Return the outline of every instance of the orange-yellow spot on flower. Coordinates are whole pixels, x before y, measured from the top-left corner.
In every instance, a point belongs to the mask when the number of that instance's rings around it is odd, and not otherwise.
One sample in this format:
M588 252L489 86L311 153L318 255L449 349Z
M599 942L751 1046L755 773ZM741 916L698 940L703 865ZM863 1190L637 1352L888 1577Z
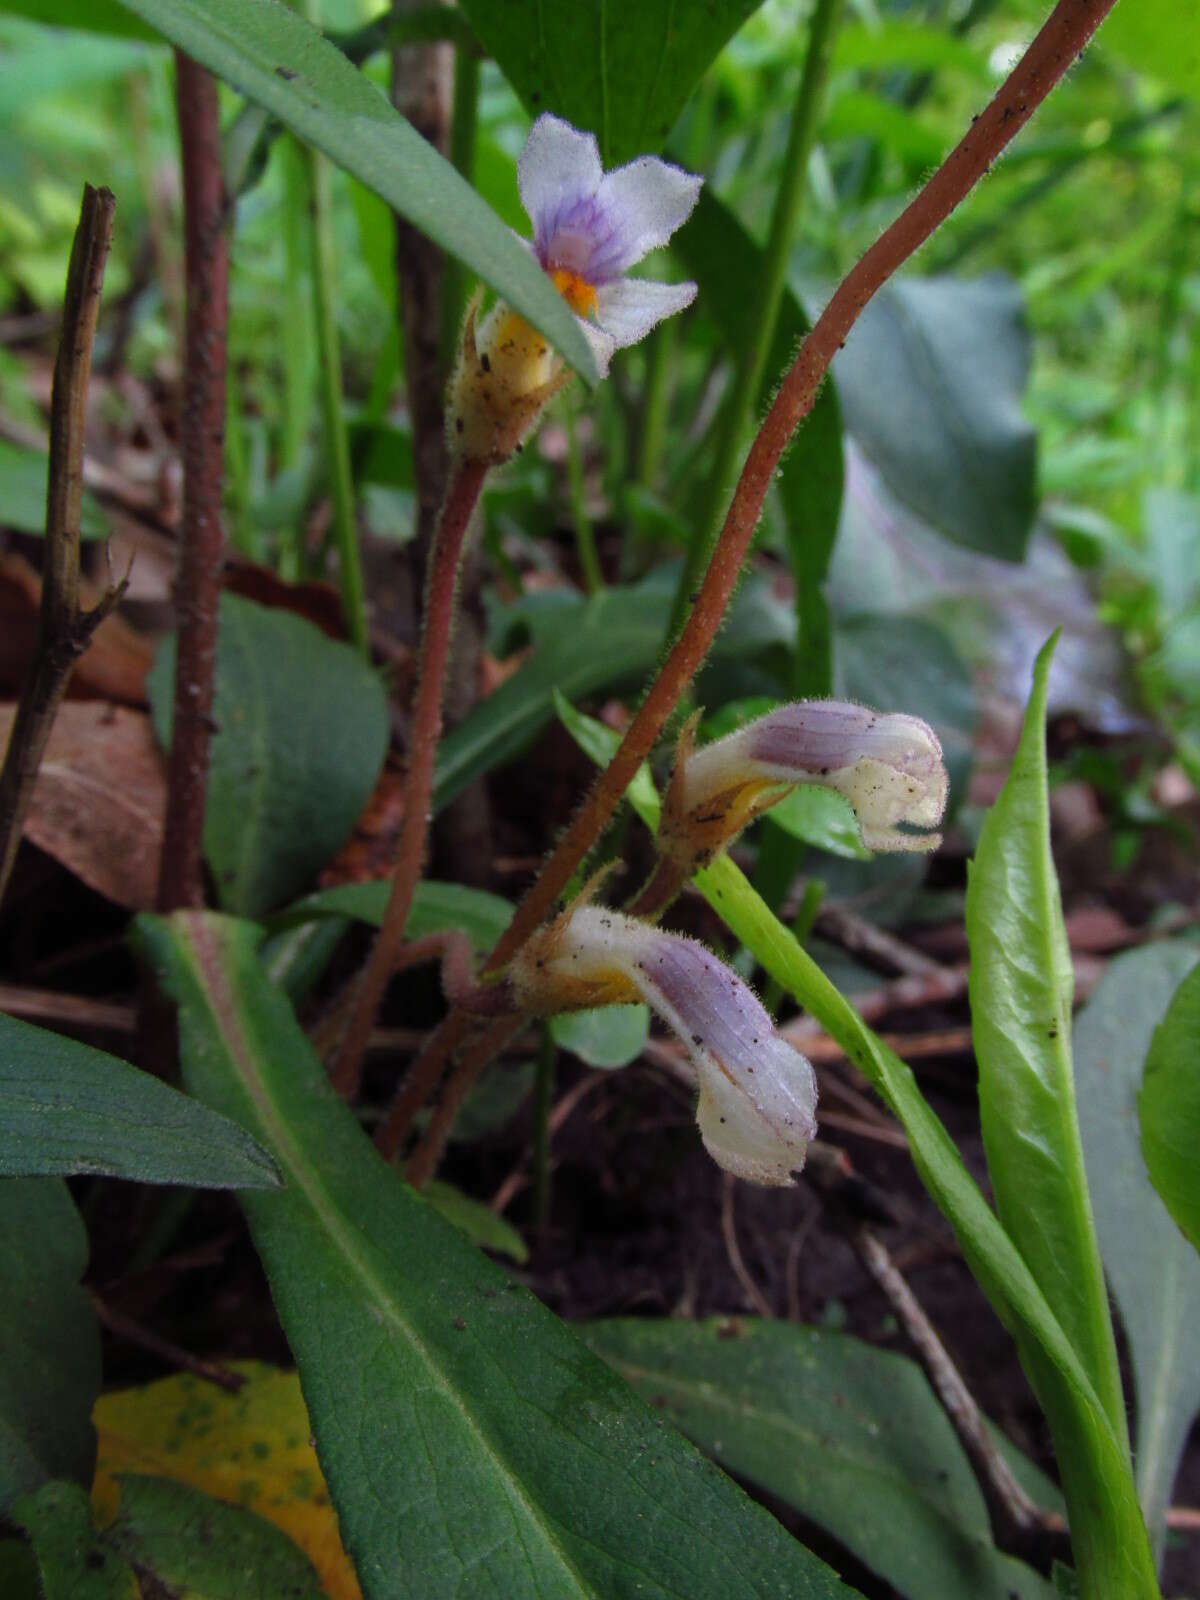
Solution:
M590 316L597 309L597 292L594 286L579 274L564 268L553 268L550 274L556 288L577 315L583 317Z

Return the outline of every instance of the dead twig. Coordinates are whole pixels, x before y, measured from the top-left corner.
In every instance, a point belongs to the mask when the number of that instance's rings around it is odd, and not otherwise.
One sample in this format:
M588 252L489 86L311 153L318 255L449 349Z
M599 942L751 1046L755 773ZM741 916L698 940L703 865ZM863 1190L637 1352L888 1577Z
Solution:
M231 1393L237 1393L246 1381L245 1377L220 1364L197 1357L112 1308L92 1292L91 1298L98 1320L113 1334L154 1354L170 1366L187 1371Z
M770 1319L774 1316L773 1308L752 1277L741 1253L736 1231L733 1207L733 1199L736 1180L730 1172L723 1175L721 1219L722 1233L730 1263L749 1302L760 1316Z
M80 524L85 406L105 266L112 235L115 200L110 190L85 185L80 216L69 263L60 343L53 376L45 544L39 636L22 689L0 780L0 898L8 881L45 746L75 662L86 649L95 630L116 605L125 589L125 581L110 587L91 611L80 610Z

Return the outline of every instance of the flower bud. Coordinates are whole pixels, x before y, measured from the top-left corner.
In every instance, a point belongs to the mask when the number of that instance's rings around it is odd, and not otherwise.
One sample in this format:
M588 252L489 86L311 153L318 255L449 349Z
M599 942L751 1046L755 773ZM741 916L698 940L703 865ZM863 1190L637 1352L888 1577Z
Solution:
M855 811L864 845L875 851L929 851L939 846L940 833L905 833L898 823L929 829L940 823L947 801L948 779L938 738L925 721L903 714L888 714L843 701L802 701L783 706L702 749L694 749L694 723L684 730L664 805L658 840L661 852L688 874L716 857L748 823L799 784L817 784L840 792Z
M548 341L505 302L497 302L477 326L478 297L466 314L459 358L449 383L447 398L447 430L450 455L498 466L515 452L534 425L547 402L572 376Z
M705 1146L721 1167L748 1181L771 1186L790 1185L816 1132L816 1082L810 1063L776 1032L772 1019L747 985L698 942L604 908L583 905L565 914L528 943L508 972L519 1006L538 1015L623 1001L644 1000L683 1042L695 1067L699 1086L697 1123Z

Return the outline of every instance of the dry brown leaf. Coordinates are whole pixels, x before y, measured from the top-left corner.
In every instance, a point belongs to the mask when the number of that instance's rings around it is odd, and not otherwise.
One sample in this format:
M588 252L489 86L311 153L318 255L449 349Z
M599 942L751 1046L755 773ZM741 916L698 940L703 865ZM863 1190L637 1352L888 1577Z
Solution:
M97 892L134 911L154 907L166 794L164 761L145 713L96 701L68 701L60 707L44 754L23 834ZM0 704L0 749L6 749L16 706Z
M75 667L67 691L71 699L95 698L142 707L147 703L145 679L153 658L153 646L115 613L101 622L88 648ZM0 553L0 692L12 695L18 693L37 640L41 587L39 576L23 558L10 551ZM99 597L99 588L81 579L80 600L85 607L93 606Z

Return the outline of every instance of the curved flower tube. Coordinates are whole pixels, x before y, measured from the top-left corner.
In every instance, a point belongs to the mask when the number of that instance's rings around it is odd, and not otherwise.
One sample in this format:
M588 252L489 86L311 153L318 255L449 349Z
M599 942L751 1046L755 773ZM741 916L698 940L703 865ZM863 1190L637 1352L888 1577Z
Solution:
M508 972L520 1008L538 1015L628 1001L644 1000L683 1042L695 1067L699 1086L697 1122L705 1147L720 1166L746 1180L768 1186L790 1186L816 1133L816 1080L810 1063L777 1033L771 1018L749 987L699 942L613 911L585 905L564 914L523 948Z
M517 164L521 200L533 224L532 252L577 316L603 377L616 350L638 342L660 321L690 304L697 292L695 283L667 284L626 276L627 270L668 240L692 212L703 180L654 157L643 157L605 175L595 138L547 112L535 121ZM454 455L495 464L513 454L546 402L570 376L543 336L501 300L477 325L475 304L468 313L458 365L451 379L448 400L449 446Z
M941 842L940 832L905 832L898 824L934 830L944 814L949 783L939 740L930 725L912 715L883 713L845 701L802 701L782 706L700 750L694 748L694 721L683 730L657 836L660 851L687 875L719 854L747 824L798 784L816 784L841 792L855 812L864 844L873 851L933 851Z

